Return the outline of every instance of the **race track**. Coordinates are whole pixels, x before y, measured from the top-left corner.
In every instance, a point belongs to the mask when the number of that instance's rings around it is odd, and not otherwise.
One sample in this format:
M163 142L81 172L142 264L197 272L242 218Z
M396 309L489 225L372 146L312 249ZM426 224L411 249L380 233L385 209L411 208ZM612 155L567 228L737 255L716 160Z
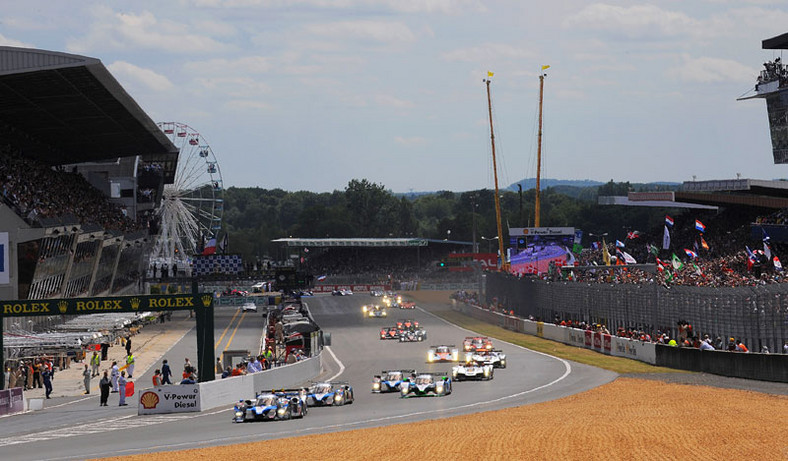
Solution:
M401 399L398 394L371 394L370 389L372 375L389 368L411 368L421 371L450 371L451 364L426 364L426 352L430 344L454 344L460 346L464 337L470 333L420 309L412 310L389 309L388 319L364 319L361 313L361 304L376 301L366 293L345 297L321 296L305 299L315 319L332 337L332 346L325 351L325 370L322 377L348 381L355 389L355 404L337 408L310 408L310 413L302 420L232 424L230 407L205 411L201 414L136 416L136 406L99 408L94 402L73 404L0 420L0 447L6 459L77 459L219 445L378 426L471 413L556 399L592 388L614 380L614 373L562 360L500 342L494 344L507 354L508 368L497 370L493 381L453 383L453 394L445 397ZM415 318L427 329L428 337L424 343L404 343L378 340L380 326L391 324L398 318ZM171 362L180 366L182 352L194 349L193 330L171 349ZM216 340L226 327L234 311L217 312ZM251 325L238 332L254 341L256 327ZM150 381L148 373L140 379Z

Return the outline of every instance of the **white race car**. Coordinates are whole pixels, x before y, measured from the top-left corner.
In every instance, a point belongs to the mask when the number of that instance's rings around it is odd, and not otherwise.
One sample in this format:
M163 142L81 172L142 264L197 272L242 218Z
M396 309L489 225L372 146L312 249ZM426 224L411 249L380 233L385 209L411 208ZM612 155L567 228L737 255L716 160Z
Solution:
M249 311L253 312L257 312L257 307L255 303L253 302L245 302L247 303L242 304L240 308L241 312L245 312Z
M488 364L496 368L506 368L507 364L506 358L506 354L499 350L491 350L487 351L483 350L479 350L474 352L467 352L465 356L465 362L468 363L474 362Z
M457 381L468 380L491 380L494 376L494 368L492 365L479 363L473 361L464 364L460 364L456 366L452 367L452 378Z

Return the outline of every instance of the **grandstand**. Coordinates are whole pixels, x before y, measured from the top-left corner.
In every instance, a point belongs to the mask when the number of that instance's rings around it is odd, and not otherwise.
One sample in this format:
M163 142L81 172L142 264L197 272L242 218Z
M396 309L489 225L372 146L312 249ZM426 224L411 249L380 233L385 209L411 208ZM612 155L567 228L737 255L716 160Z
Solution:
M52 51L0 46L0 173L4 180L0 204L0 247L3 251L0 267L0 298L7 300L116 295L138 293L142 266L150 249L157 226L154 211L160 202L163 185L173 183L179 151L115 79L98 59Z

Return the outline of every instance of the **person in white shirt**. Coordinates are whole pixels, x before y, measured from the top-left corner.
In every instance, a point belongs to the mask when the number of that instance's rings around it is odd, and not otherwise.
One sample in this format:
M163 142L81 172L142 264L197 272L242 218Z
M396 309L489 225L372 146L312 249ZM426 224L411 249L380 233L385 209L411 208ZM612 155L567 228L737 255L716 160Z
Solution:
M119 368L116 361L113 361L111 371L112 393L116 393L119 392L118 381L120 374Z

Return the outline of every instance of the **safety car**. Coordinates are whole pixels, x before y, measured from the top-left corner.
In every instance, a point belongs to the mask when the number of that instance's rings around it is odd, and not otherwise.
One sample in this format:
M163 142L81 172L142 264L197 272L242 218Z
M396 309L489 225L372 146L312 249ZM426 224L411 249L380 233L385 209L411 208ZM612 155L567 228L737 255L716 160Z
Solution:
M285 420L293 418L303 418L307 413L307 406L305 401L303 392L295 391L285 391L259 394L254 400L242 400L234 406L234 413L233 422L239 422L273 420Z
M304 400L309 407L316 406L340 406L346 404L352 404L354 400L353 388L346 382L315 382L306 389Z
M487 337L477 336L475 337L466 337L463 343L463 350L467 352L469 351L484 350L491 350L493 347L491 339Z
M473 361L465 363L461 363L453 367L452 368L452 378L457 381L468 380L491 380L494 376L494 367L490 364L481 363Z
M427 358L427 362L431 363L440 362L455 362L459 361L459 350L453 345L433 345L428 349Z
M372 387L372 393L380 393L399 392L402 384L406 379L415 377L415 370L409 369L404 369L400 370L383 370L380 375L373 376Z
M466 363L475 362L492 365L496 368L506 368L507 364L506 355L502 350L478 350L473 352L466 352L465 357Z
M421 373L413 377L408 379L401 384L400 389L400 396L403 398L429 396L444 396L450 394L452 390L452 381L450 377L445 374L433 373Z

